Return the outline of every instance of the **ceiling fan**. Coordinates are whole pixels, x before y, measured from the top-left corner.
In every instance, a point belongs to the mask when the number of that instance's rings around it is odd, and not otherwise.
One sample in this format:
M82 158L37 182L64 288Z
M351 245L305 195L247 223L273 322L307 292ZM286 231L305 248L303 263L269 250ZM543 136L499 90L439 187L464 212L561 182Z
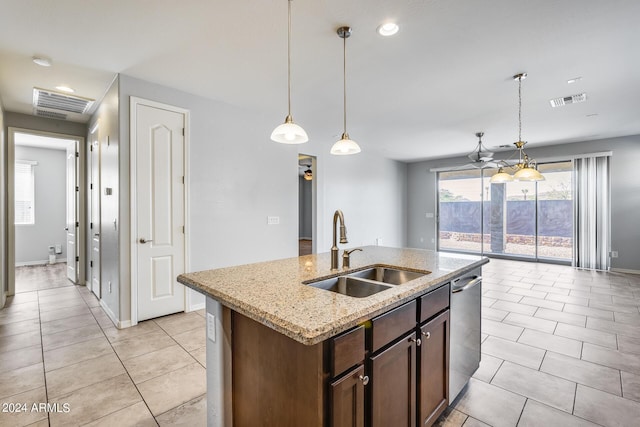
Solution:
M475 168L498 167L497 163L493 161L493 157L494 153L488 150L483 144L481 139L484 135L484 132L478 132L474 134L478 139L478 143L476 149L467 155L467 156L471 161L470 165Z

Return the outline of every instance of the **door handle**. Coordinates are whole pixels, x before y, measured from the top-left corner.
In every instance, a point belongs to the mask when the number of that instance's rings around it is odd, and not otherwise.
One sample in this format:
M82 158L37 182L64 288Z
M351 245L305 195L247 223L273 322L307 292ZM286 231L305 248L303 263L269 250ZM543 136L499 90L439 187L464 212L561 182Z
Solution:
M67 231L70 229L67 227L65 227L64 230Z
M94 233L95 238L96 237L99 237L100 235L100 233Z
M139 243L143 244L148 243L154 241L152 240L147 240L144 238L140 238L139 241Z

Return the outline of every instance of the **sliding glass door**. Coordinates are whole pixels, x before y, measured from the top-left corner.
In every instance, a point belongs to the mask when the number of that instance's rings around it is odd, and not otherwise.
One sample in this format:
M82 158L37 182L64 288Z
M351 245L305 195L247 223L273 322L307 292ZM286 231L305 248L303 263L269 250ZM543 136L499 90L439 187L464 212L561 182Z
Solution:
M570 261L572 257L572 205L571 188L572 162L559 162L539 165L539 169L544 175L547 181L537 182L513 182L501 184L491 184L490 179L497 171L493 169L442 172L438 174L439 196L439 250L446 250L498 255L516 258L551 259Z

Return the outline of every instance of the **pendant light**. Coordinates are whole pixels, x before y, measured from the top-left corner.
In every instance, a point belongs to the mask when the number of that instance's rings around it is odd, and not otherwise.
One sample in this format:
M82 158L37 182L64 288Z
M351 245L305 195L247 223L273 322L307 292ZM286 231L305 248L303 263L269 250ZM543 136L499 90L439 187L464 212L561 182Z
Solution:
M271 140L281 143L288 144L300 144L308 141L308 136L302 127L294 123L291 113L291 6L292 0L288 0L288 42L287 51L288 55L287 59L288 65L288 114L285 119L285 122L275 128L271 135Z
M351 27L340 27L337 31L338 36L343 39L343 101L344 105L343 116L343 133L340 140L335 143L332 147L330 153L334 155L349 155L359 153L361 150L359 146L355 141L351 140L347 132L347 128L346 124L347 122L346 79L346 40L351 34Z
M526 142L522 140L521 134L522 124L522 93L521 89L523 80L527 77L527 73L520 73L513 76L514 80L518 80L518 140L514 144L518 151L519 159L518 163L514 166L517 170L512 176L505 172L502 165L496 174L490 180L491 183L501 183L515 181L541 181L545 180L544 176L536 169L537 164L534 160L530 160L524 149ZM507 165L505 161L503 165Z

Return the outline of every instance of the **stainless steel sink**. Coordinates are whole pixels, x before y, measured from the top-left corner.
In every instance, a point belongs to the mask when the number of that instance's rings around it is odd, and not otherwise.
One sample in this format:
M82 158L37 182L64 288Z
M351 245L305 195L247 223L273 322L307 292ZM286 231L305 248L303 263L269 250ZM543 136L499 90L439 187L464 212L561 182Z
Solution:
M366 279L393 285L400 285L407 282L421 277L431 272L417 272L408 270L385 267L374 267L352 273L347 276Z
M354 277L346 276L340 276L319 281L306 283L307 285L326 290L357 298L361 298L370 296L382 291L390 288L390 286L379 283L373 281L363 280Z

